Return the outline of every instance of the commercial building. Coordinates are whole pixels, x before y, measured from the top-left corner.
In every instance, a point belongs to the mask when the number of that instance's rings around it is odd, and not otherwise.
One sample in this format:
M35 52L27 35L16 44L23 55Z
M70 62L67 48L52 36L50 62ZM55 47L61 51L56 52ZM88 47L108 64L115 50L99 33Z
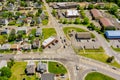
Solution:
M113 39L120 39L120 30L116 30L118 31L106 31L105 34L106 38Z
M91 37L91 33L87 32L78 32L80 33L76 33L75 38L78 39L90 39Z
M91 11L90 12L93 18L93 19L98 20L103 17L100 11L96 9L91 9Z
M100 24L104 30L114 30L115 28L115 27L112 23L108 18L100 18Z
M42 47L44 48L48 46L53 42L55 41L55 37L52 36L50 37L49 38L44 40L42 43Z
M78 17L79 16L79 12L76 10L75 10L69 9L71 10L67 10L65 13L65 16L68 17Z

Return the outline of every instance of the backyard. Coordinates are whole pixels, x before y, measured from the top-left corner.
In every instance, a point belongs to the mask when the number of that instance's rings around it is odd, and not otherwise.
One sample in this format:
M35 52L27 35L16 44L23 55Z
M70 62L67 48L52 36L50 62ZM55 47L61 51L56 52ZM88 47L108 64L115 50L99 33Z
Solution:
M106 75L96 72L91 72L90 74L89 72L85 78L85 80L116 80Z

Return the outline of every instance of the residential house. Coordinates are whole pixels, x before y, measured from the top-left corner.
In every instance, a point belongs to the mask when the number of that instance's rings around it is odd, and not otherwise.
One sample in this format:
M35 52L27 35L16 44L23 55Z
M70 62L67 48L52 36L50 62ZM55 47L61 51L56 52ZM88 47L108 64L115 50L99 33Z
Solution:
M112 23L108 18L100 18L100 25L102 26L102 30L115 30L115 27Z
M41 35L42 35L42 29L41 28L37 28L35 36L38 37Z
M55 80L55 75L51 73L47 73L45 74L41 74L41 80Z
M25 34L28 32L28 28L26 27L17 27L16 29L16 33L20 32L18 31L23 31L24 35Z
M43 73L47 71L47 64L45 63L43 63L40 61L37 66L37 71Z
M4 67L7 67L7 61L6 60L2 60L1 62L0 60L0 69Z
M40 47L40 43L39 39L35 39L37 40L34 40L32 45L32 49L36 49Z
M15 9L15 8L14 4L10 3L8 3L7 7L8 11L9 9L10 11Z
M6 43L6 44L1 45L0 51L1 50L10 50L11 45Z
M73 2L59 2L55 4L60 8L58 9L64 9L75 8L79 5L78 4Z
M7 19L4 19L0 18L0 25L7 25L9 23Z
M90 39L91 37L91 33L87 32L78 32L80 33L76 33L75 36L76 39Z
M65 13L65 16L68 17L78 17L79 16L79 12L76 10L75 10L69 9L71 10L67 10Z
M37 2L33 4L35 9L38 9L42 7L42 5L41 5Z
M9 49L14 50L18 50L19 49L19 45L17 44L11 44L11 48Z
M31 44L25 43L22 45L22 49L25 50L30 50L31 48Z
M1 35L5 34L9 34L10 32L11 31L7 28L6 28L1 31Z
M27 63L26 70L27 75L31 75L35 74L35 65L34 61L30 61Z
M100 11L96 9L91 9L90 12L93 18L93 19L98 20L103 17Z

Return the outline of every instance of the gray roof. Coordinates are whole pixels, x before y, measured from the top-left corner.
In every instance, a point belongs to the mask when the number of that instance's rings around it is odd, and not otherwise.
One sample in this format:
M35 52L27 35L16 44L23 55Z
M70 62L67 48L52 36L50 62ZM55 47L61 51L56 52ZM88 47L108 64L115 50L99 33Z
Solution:
M0 69L3 67L7 67L7 61L6 60L2 60L1 62L0 60Z
M46 71L47 69L47 68L45 63L39 62L37 66L37 71Z
M55 80L54 77L55 75L51 73L47 73L45 74L41 74L41 80Z
M85 39L91 38L91 33L87 32L80 32L76 34L76 38Z
M29 61L26 68L27 74L34 74L35 72L35 63L33 61Z
M3 50L5 50L10 49L11 45L9 44L3 44L0 49Z
M37 28L36 33L36 35L41 35L42 33L42 29L41 28Z

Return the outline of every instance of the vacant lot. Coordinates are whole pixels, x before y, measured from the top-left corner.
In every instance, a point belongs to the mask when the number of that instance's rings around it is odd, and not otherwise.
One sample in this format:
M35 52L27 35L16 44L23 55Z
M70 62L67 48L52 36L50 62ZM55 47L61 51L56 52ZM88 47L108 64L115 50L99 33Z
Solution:
M106 75L96 72L92 72L88 74L87 75L85 78L85 80L116 80Z
M50 73L59 74L63 74L67 73L67 71L65 67L61 64L56 62L49 62L48 65L48 69Z
M45 39L49 38L51 36L56 36L57 35L55 29L53 28L43 28L42 31L44 38Z

